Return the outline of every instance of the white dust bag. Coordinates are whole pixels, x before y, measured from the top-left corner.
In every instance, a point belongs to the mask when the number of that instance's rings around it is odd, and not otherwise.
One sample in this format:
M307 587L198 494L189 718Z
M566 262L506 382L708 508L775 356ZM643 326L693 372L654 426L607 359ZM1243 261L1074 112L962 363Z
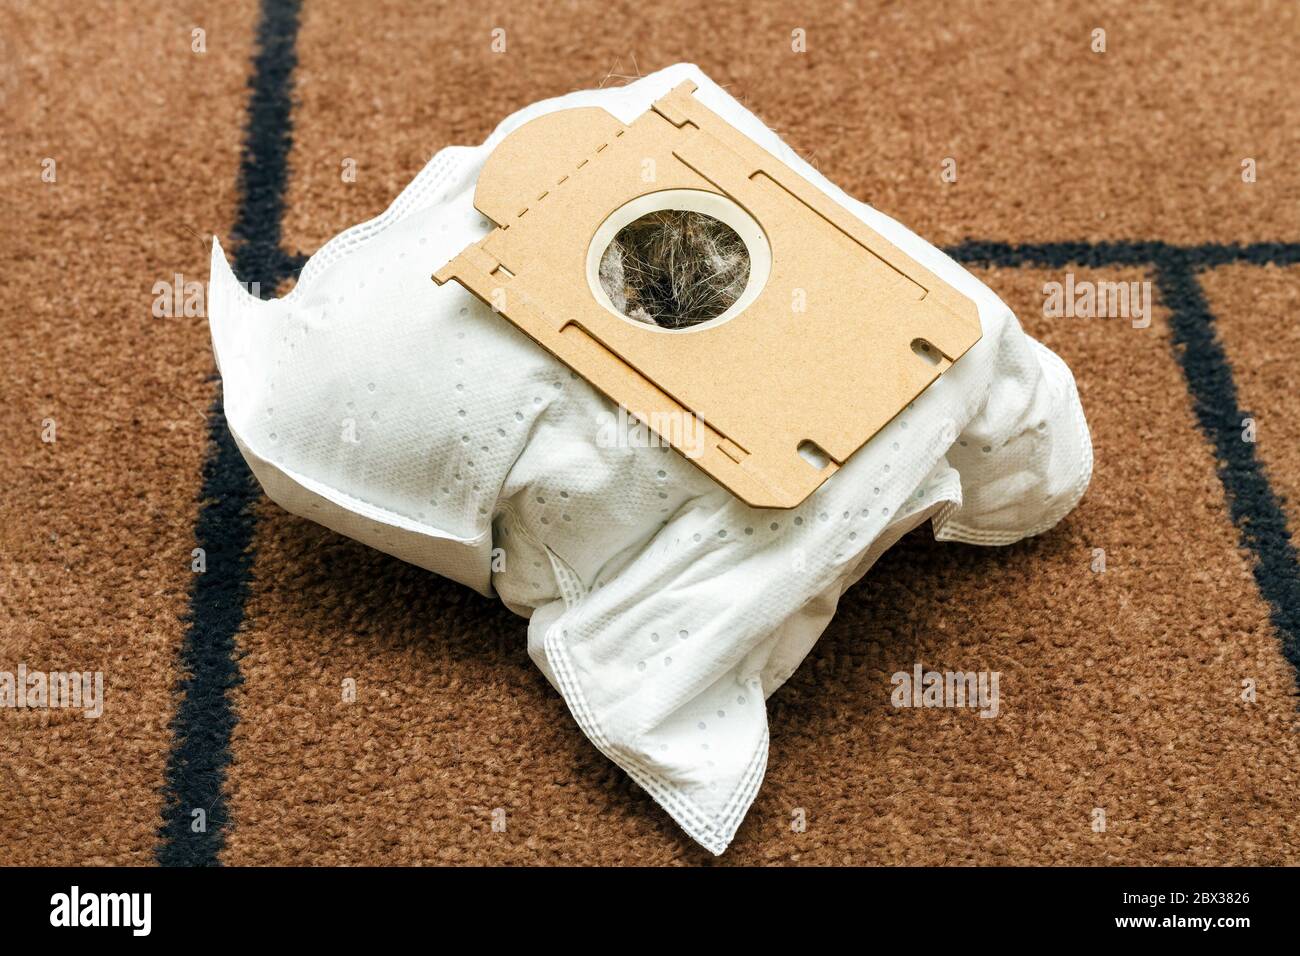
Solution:
M236 281L219 246L213 247L210 322L230 430L268 496L288 511L502 600L529 620L528 649L592 742L647 790L697 842L718 854L730 843L764 776L768 746L765 700L787 679L828 623L841 596L901 534L930 518L937 538L1000 546L1051 528L1077 503L1091 478L1091 444L1071 373L1060 358L1025 335L1008 307L962 267L904 227L841 192L694 65L676 65L621 88L580 92L532 105L506 119L483 145L441 150L382 216L338 235L309 260L293 293L272 302L253 298ZM493 147L521 124L551 110L597 105L627 124L687 78L706 105L978 306L983 338L797 509L767 512L746 506L672 449L646 446L634 420L456 283L436 286L430 275L490 228L472 205L475 181ZM628 441L607 440L622 428Z

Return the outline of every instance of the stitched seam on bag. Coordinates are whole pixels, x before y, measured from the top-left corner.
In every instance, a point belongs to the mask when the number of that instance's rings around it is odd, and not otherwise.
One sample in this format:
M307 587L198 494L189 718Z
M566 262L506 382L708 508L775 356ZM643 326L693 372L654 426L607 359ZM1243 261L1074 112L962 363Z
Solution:
M769 733L765 726L760 744L719 817L713 819L691 799L639 761L634 754L616 755L616 749L605 736L589 707L580 686L573 675L567 649L558 641L557 621L547 633L544 642L566 700L580 726L601 752L631 775L695 839L715 853L721 853L730 841L739 820L751 805L765 770Z
M710 834L716 828L709 817L691 801L674 792L670 785L632 755L624 754L621 760L616 754L616 749L605 735L589 706L578 682L574 676L567 649L557 640L554 623L546 639L547 648L555 653L556 673L564 688L566 701L571 701L575 717L594 744L612 760L634 775L646 778L642 783L671 813L669 805L679 801L684 804L683 814L690 823L682 823L689 828L698 828Z
M365 519L388 525L398 530L462 544L477 544L490 534L490 527L470 537L453 534L423 520L406 515L394 509L376 504L358 496L335 488L327 483L302 475L285 465L268 458L258 452L231 427L232 432L240 443L262 461L282 474L292 483L310 493L322 498L345 511ZM408 528L387 520L385 516L392 516L422 526L418 528ZM337 499L358 503L379 514L366 514ZM316 491L316 485L323 491ZM440 532L434 535L431 531Z
M577 604L587 593L585 586L575 572L548 546L531 533L523 521L512 503L508 501L500 501L497 506L500 513L511 520L514 533L548 557L553 577L567 608Z
M295 298L300 289L310 286L320 272L366 245L391 226L400 222L417 209L416 203L448 180L459 167L459 163L451 157L441 154L433 159L383 213L373 219L352 227L330 240L313 255L304 266L297 285L281 300L286 302Z
M566 608L574 606L586 596L586 590L577 574L549 546L545 546L545 551L551 563L554 576L561 589L561 595L566 604Z

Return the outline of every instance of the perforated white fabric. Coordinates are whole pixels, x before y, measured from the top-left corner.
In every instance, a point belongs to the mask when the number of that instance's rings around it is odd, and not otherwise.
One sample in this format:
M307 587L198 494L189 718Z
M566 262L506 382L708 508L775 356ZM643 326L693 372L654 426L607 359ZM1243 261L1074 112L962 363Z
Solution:
M1076 504L1091 478L1091 443L1070 371L1056 356L1027 337L1006 305L964 269L904 227L842 193L694 66L680 64L618 89L582 92L533 105L508 118L481 147L442 150L381 217L342 233L310 259L291 295L264 303L239 288L218 245L213 248L210 321L231 431L268 495L285 509L488 594L529 618L528 648L593 743L637 780L695 840L717 854L726 848L763 779L767 752L766 698L789 677L830 620L840 596L906 531L929 518L939 539L1001 545L1050 528ZM476 176L494 145L528 119L551 110L596 104L628 123L687 77L705 104L979 305L983 339L798 509L766 512L745 506L673 450L600 440L620 424L610 401L454 283L435 287L431 274L489 228L471 205Z

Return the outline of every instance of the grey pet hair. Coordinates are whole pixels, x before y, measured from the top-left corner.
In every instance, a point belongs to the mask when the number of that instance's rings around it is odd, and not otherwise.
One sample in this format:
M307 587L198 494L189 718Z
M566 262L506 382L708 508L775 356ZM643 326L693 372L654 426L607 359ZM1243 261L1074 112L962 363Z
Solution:
M744 243L730 227L714 217L693 211L663 210L644 215L620 230L602 255L598 277L615 308L631 319L669 329L687 328L720 316L740 297L748 281L751 263Z

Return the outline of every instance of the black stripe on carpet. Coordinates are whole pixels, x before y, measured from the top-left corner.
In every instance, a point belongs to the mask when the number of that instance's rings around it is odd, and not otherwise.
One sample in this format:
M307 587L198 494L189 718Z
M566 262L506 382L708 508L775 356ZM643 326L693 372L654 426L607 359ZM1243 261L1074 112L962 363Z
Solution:
M1120 266L1158 266L1163 261L1175 259L1186 262L1196 271L1234 263L1287 266L1300 263L1300 243L1207 244L1182 247L1155 241L1108 242L1066 242L1023 244L975 240L967 240L944 251L963 264L1016 268L1061 268L1073 264L1089 267Z
M985 266L1059 268L1073 263L1089 267L1124 265L1153 267L1157 291L1171 314L1174 354L1184 373L1199 426L1216 453L1219 476L1242 546L1253 555L1253 572L1259 591L1268 603L1284 656L1293 667L1300 688L1300 560L1288 529L1286 512L1272 487L1252 444L1242 439L1243 421L1249 414L1240 408L1232 367L1215 330L1215 321L1196 273L1230 263L1285 266L1300 263L1300 243L1210 244L1183 247L1154 242L1013 244L969 241L946 251L960 262Z
M1231 366L1215 330L1215 320L1196 274L1198 256L1193 252L1171 252L1155 262L1157 290L1171 314L1174 350L1185 374L1200 427L1215 450L1219 474L1242 544L1254 554L1253 571L1259 590L1271 606L1272 619L1281 640L1283 654L1296 670L1297 683L1300 687L1300 562L1288 529L1287 516L1262 467L1253 442L1243 440L1244 419L1250 414L1241 408Z
M196 544L205 551L206 572L194 575L186 632L181 645L179 699L172 725L173 745L166 768L163 812L156 857L163 866L218 866L229 820L224 794L225 772L231 758L230 743L236 720L228 693L242 681L236 658L236 640L250 589L255 503L260 493L226 426L221 397L216 398L208 416L209 455L204 468L200 510L195 528ZM263 297L272 297L280 283L301 268L301 260L280 250L288 156L291 145L292 83L300 9L299 0L264 0L258 30L245 142L239 180L241 201L232 234L236 242L234 269L242 281L258 283Z

